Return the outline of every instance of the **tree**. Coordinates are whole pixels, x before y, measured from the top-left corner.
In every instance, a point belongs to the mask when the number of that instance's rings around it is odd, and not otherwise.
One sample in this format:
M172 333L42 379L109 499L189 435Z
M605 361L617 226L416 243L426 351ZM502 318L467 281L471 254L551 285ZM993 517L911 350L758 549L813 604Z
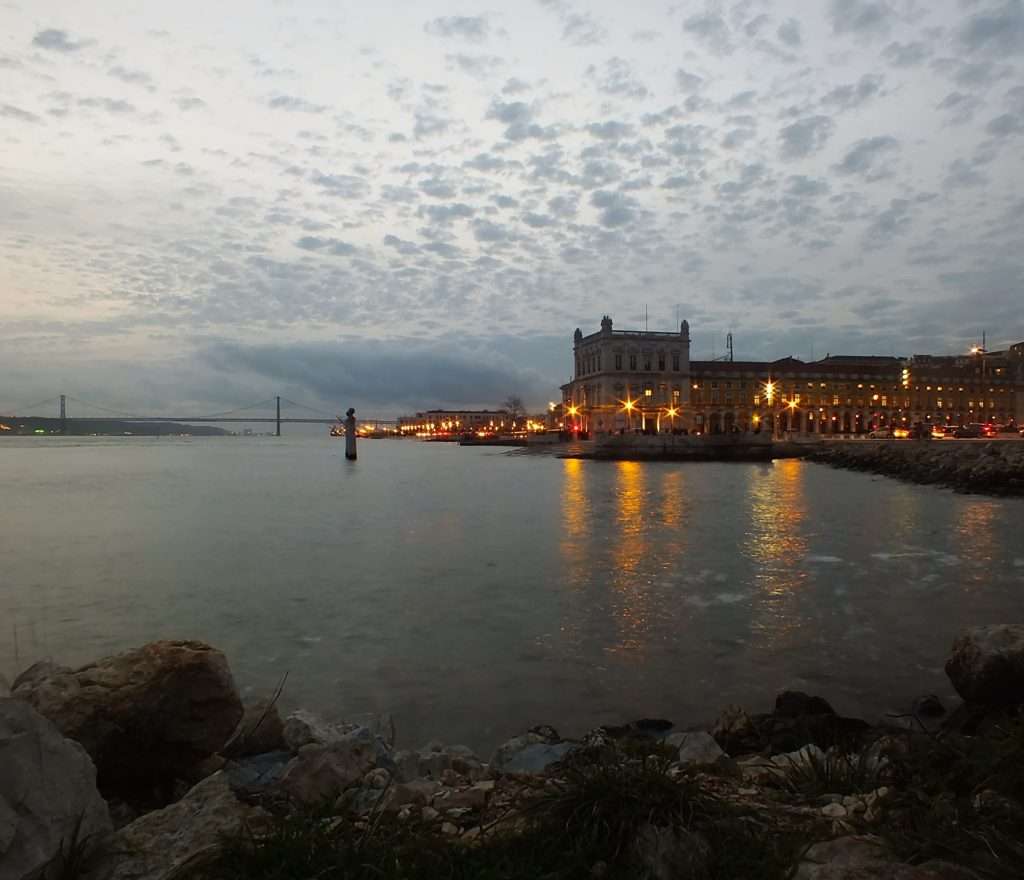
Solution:
M526 413L522 398L513 394L508 397L501 406L506 410L514 421L525 417Z

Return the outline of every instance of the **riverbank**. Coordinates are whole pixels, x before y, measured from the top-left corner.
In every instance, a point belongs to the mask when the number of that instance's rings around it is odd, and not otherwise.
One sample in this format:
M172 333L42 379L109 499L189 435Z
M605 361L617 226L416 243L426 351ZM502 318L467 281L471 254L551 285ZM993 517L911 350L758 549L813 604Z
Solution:
M887 441L865 440L825 443L808 450L804 459L840 468L875 473L921 484L936 484L950 487L960 492L1008 496L1024 496L1024 440L1003 440L925 441L893 440Z
M704 731L657 718L598 728L576 740L565 739L549 726L533 727L501 744L486 761L465 746L432 742L415 749L398 748L395 727L388 716L329 722L301 710L280 718L275 698L243 706L224 655L202 642L157 642L74 670L38 663L14 680L10 699L0 692L0 764L5 771L0 810L11 826L0 840L0 874L4 879L78 877L90 880L164 880L192 878L492 878L655 878L659 880L735 880L739 878L821 880L1010 880L1024 864L1024 625L966 629L954 644L945 671L965 703L953 708L928 695L882 725L841 716L821 697L784 690L769 712L753 713L731 705Z

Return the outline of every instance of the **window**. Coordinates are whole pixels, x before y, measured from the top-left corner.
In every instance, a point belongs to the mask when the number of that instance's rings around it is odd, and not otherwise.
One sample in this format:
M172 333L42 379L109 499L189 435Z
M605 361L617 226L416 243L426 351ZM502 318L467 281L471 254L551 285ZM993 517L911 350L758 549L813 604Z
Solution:
M665 361L665 356L663 353L659 353L658 358L658 370L663 372L665 369L666 359Z
M760 406L761 402L761 398L759 394L755 394L753 397L753 404L756 408L756 406Z
M644 389L644 393L645 397L652 397L653 393L653 389L649 387L648 387Z
M629 365L631 370L636 370L637 366L637 356L634 354L630 354L629 359Z
M652 367L652 360L650 354L645 354L644 359L644 371L650 371Z
M672 393L673 403L678 403L681 395L681 390L678 388L673 388Z
M622 370L622 354L615 354L615 370Z
M601 370L601 355L602 354L598 353L597 358L597 371L600 372Z
M672 355L672 367L673 371L680 371L680 356L677 352Z

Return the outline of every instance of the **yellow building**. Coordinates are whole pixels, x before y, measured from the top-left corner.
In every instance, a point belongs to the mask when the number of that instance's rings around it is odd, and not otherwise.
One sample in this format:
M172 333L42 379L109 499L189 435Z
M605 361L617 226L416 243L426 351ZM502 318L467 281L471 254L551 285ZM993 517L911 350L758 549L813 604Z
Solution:
M961 357L916 355L908 359L873 356L830 356L809 363L790 357L768 362L721 360L691 362L689 326L684 320L678 333L614 330L610 316L603 317L600 331L585 337L578 328L574 335L574 378L561 388L566 425L582 433L687 431L701 433L768 430L775 434L860 434L881 428L983 422L1002 424L1024 418L1024 342L1002 352L976 351Z

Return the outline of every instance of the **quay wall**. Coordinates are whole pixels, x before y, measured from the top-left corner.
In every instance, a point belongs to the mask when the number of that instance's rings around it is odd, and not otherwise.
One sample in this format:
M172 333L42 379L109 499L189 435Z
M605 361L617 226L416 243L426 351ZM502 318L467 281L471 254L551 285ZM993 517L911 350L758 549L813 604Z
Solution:
M808 460L842 468L880 474L922 484L944 485L962 492L998 495L1024 496L1024 440L927 440L861 440L829 442L808 449L804 457Z

